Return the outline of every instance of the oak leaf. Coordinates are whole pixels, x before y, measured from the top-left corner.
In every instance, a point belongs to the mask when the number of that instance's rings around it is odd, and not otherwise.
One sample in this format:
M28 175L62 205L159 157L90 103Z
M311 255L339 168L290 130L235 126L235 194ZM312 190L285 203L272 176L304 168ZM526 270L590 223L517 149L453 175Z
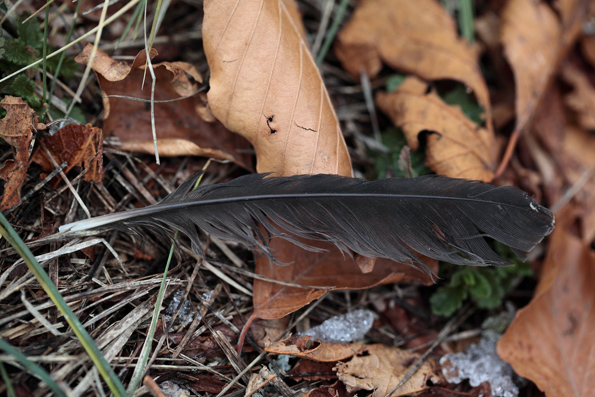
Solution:
M595 253L589 245L573 235L572 224L578 219L572 209L568 209L558 216L558 225L550 240L541 278L533 299L530 304L518 312L515 319L498 343L498 354L504 360L510 363L518 374L533 381L546 395L559 396L589 396L595 388L595 350L593 346L593 331L595 327L595 291L592 287L592 283L595 278Z
M7 96L0 102L0 106L4 108L7 112L5 117L0 120L0 137L16 149L14 160L7 160L0 172L0 178L6 181L0 204L0 210L5 210L21 203L21 187L25 179L28 167L29 153L29 148L32 138L32 129L37 123L37 117L34 111L19 97Z
M450 79L460 81L472 89L479 102L488 114L488 129L491 130L489 93L478 64L478 48L469 44L457 35L457 25L449 13L435 0L389 0L364 0L359 2L352 17L338 36L335 51L344 68L355 77L359 79L360 70L365 70L369 76L374 77L380 72L383 62L393 68L416 75L426 80Z
M415 77L408 77L395 92L389 94L385 93L379 93L376 98L377 105L391 117L392 121L403 130L411 149L417 150L419 146L418 136L423 131L431 131L427 138L426 159L426 165L439 174L451 177L490 181L493 177L493 170L495 162L495 142L493 134L469 120L458 107L448 105L434 92L428 92L428 85Z
M152 65L156 76L155 101L168 101L155 104L155 119L159 154L163 156L193 155L211 157L223 160L233 161L246 168L251 168L251 158L246 152L249 147L248 143L240 137L230 132L219 123L215 122L206 104L206 100L198 94L181 100L176 99L194 94L198 91L203 78L193 65L182 62L163 62ZM124 150L148 153L154 153L154 144L152 135L150 106L148 102L151 97L151 77L146 69L146 50L141 50L132 63L114 60L101 50L97 50L93 65L102 91L105 116L103 129L106 137L114 136L120 139L120 149ZM75 60L82 64L88 64L93 46L88 44ZM138 98L143 101L111 97L117 95ZM153 48L150 53L151 59L158 54Z

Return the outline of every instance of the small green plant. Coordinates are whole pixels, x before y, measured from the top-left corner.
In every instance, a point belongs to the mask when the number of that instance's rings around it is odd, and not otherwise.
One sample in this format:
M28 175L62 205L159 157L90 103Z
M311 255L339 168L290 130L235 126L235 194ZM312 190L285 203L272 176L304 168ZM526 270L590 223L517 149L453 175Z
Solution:
M448 264L441 265L441 273L450 275L450 281L448 285L439 287L430 298L432 312L437 315L450 316L463 305L464 300L469 299L481 309L493 309L501 305L503 299L510 290L514 280L520 277L531 276L533 273L527 262L522 262L504 245L497 243L496 250L500 255L515 265L504 267L483 267L479 268L469 267L464 267Z
M0 77L3 77L41 58L43 53L44 39L40 24L34 17L25 23L20 22L25 18L21 17L16 24L16 37L12 39L5 37L0 38ZM35 94L36 85L33 79L37 70L32 70L19 75L0 84L0 94L3 94L20 97L32 107L36 112L40 112L44 101ZM70 58L65 58L57 75L67 80L72 79L79 66ZM59 60L56 56L47 60L47 68L50 73L56 74Z
M400 156L403 149L407 144L407 140L401 130L396 128L391 128L381 134L382 143L388 148L388 152L384 153L375 153L375 172L379 180L391 177L409 177L408 173L408 169L404 169L402 162L400 164ZM411 176L414 177L431 173L431 171L425 164L425 148L421 147L416 152L411 151L410 156Z

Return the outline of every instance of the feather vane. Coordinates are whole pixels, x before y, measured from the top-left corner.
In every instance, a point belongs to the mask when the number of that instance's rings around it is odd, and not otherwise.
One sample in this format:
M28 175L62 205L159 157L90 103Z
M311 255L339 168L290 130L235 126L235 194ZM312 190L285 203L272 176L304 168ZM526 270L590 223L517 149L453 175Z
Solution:
M554 227L554 215L519 189L507 186L499 187L477 182L433 175L406 179L395 178L371 182L359 179L324 174L266 178L267 174L251 174L233 180L227 183L201 186L191 191L198 176L191 178L157 204L140 209L97 217L62 226L60 232L74 232L97 228L129 228L141 226L157 229L179 229L191 239L195 250L200 251L197 227L220 238L260 250L274 260L267 244L271 237L282 237L308 249L315 249L297 240L294 236L331 242L349 255L353 252L370 257L383 257L427 270L414 251L435 259L462 265L499 266L510 264L497 255L486 241L487 237L508 245L521 257L534 248Z

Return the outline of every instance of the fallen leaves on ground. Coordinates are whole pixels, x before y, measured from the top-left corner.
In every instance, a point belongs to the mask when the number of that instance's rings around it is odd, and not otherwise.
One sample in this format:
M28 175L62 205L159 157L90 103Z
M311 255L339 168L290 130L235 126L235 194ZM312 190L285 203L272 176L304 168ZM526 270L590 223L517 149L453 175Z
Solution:
M103 139L102 130L87 124L86 126L70 124L62 128L52 136L41 137L41 141L55 161L59 165L65 162L69 163L63 171L66 173L74 167L78 166L86 170L84 177L85 180L99 183L103 183ZM31 160L40 165L45 172L52 172L55 168L54 164L48 157L45 151L39 146L32 156ZM54 187L58 184L54 183Z
M229 131L219 123L215 122L207 107L205 99L198 92L202 77L195 67L183 62L163 62L152 65L156 78L154 100L170 102L156 102L154 106L158 151L161 156L172 156L193 155L233 161L246 168L250 168L251 160L246 152L249 146L245 140ZM103 93L104 117L103 131L106 137L114 136L120 139L122 150L150 153L154 153L154 144L152 135L150 102L151 96L151 76L146 66L146 51L140 51L132 64L115 60L99 49L92 65ZM88 64L93 47L90 43L75 59L78 63ZM111 95L117 95L141 99L141 101L128 98L116 98ZM154 48L150 54L152 58L158 55ZM193 94L190 98L178 99Z
M566 63L562 68L562 78L573 87L573 91L566 95L565 102L570 108L576 112L580 126L588 130L595 130L595 87L589 77L590 73L586 73L582 71L576 66L570 63Z
M575 234L576 213L569 209L558 216L558 225L550 240L540 282L531 303L519 311L515 319L498 344L498 353L501 358L510 363L518 374L533 381L546 395L559 396L589 396L595 388L595 348L593 342L593 331L595 327L595 291L592 286L595 275L595 251Z
M6 181L0 204L0 210L5 210L21 203L21 187L25 179L28 167L29 155L29 148L32 138L32 127L35 127L37 123L37 117L34 111L19 97L7 96L0 102L0 106L7 111L6 116L0 120L0 137L12 146L16 152L13 160L7 160L0 172L0 178Z
M550 79L557 63L561 45L560 38L562 31L559 20L549 5L541 1L527 0L508 1L502 13L501 39L505 55L509 62L514 74L516 89L516 130L523 129L533 114Z
M468 44L466 40L458 36L456 24L450 14L435 0L366 0L360 1L352 17L338 36L335 51L344 68L357 78L362 70L372 77L376 76L381 70L383 62L395 69L416 75L426 80L452 79L462 82L472 89L480 103L489 115L491 111L488 90L478 64L479 49ZM488 129L492 127L488 119Z
M415 77L408 77L394 93L379 93L376 98L376 102L381 109L390 116L394 123L402 129L412 150L417 150L419 146L419 134L428 130L426 153L426 165L438 174L459 178L473 179L485 181L491 181L493 177L493 171L495 160L495 142L493 134L469 120L458 107L448 105L433 91L428 92L430 86Z
M307 359L319 362L335 362L345 360L365 350L365 345L354 343L327 343L312 339L310 335L288 338L271 344L264 349L271 354L283 354Z
M418 358L417 354L397 348L377 344L365 346L365 354L355 356L347 362L339 362L335 368L339 378L346 386L348 392L352 393L362 390L373 391L372 397L384 397L388 395L394 397L421 391L427 388L428 382L436 383L439 379L434 373L430 360L425 362L407 382L395 390L411 366Z
M303 37L302 23L294 9L296 3L274 0L259 2L240 2L230 11L231 3L211 2L205 3L205 17L203 28L205 52L211 69L210 90L208 94L209 105L215 115L227 128L240 134L251 142L256 152L258 172L270 172L280 176L299 174L326 173L351 176L352 172L350 160L338 121L323 81ZM256 272L271 279L302 285L306 288L292 287L259 280L254 281L254 317L269 319L280 318L319 298L329 289L355 289L404 280L429 280L426 274L413 271L407 265L381 260L368 259L359 261L369 273L364 275L351 258L347 258L330 244L316 245L328 251L321 254L307 251L285 240L274 239L270 245L278 261L289 265L279 266L262 257L257 259ZM328 287L324 289L311 289L307 286Z

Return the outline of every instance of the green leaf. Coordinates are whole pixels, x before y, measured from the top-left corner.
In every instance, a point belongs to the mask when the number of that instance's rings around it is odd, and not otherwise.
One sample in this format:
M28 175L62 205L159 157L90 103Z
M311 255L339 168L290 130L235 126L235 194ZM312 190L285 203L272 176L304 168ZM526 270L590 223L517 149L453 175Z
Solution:
M407 141L403 133L398 129L392 128L382 133L381 137L382 143L390 150L386 153L380 153L374 152L373 156L375 159L375 169L378 179L384 179L388 177L409 177L401 169L399 165L399 157L403 148L407 145ZM411 151L411 169L413 177L427 174L432 171L425 166L425 149L421 147L415 152Z
M489 279L486 275L482 274L481 269L477 269L479 270L474 272L474 283L469 285L468 289L471 296L473 300L480 300L489 298L493 293L493 289Z
M30 46L35 49L41 49L43 45L43 35L40 24L36 18L32 18L25 23L17 23L17 32L19 40L23 46ZM27 16L23 16L24 19Z
M483 116L484 110L473 98L463 85L458 84L456 87L447 93L441 96L444 101L445 102L450 105L458 105L466 116L471 120L477 124L482 124L484 120Z
M439 287L435 293L429 298L433 314L444 316L450 316L462 306L463 302L467 297L467 291L463 288L459 288L448 286Z
M27 100L34 96L36 86L33 80L29 79L26 75L22 74L17 76L7 89L7 93L13 96L17 96Z
M69 118L77 121L82 124L86 124L87 122L86 118L82 110L78 106L74 106L72 110L69 115ZM61 111L52 106L49 111L53 119L65 118L65 114ZM63 100L68 108L73 100L66 99L66 98Z
M35 58L36 51L30 47L23 45L23 43L18 40L9 40L4 46L5 51L4 58L10 62L16 65L27 65L33 62Z
M386 83L386 91L389 93L393 92L398 89L398 87L402 84L406 77L406 76L398 74L394 74L389 77Z

